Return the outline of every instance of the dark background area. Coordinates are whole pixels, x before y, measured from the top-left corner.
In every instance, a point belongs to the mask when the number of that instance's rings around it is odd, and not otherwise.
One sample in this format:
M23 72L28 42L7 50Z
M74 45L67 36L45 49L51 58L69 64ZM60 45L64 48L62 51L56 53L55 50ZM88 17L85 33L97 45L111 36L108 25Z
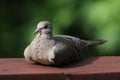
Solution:
M120 32L120 0L0 0L0 56L1 58L8 57L23 57L23 54L24 50L32 40L35 36L33 33L36 28L37 23L41 21L47 20L51 22L52 23L54 28L53 33L56 34L64 34L79 37L83 39L94 39L92 40L99 39L104 39L109 41L105 44L100 46L94 47L86 53L86 54L90 56L97 55L120 55L120 46L119 48L120 42L120 36L119 38Z

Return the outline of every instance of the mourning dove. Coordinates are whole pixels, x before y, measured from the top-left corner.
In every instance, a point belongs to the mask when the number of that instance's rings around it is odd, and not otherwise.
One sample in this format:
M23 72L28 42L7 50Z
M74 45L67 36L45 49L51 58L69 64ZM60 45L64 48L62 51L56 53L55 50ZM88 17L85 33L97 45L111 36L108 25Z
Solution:
M70 64L76 62L80 60L82 56L82 49L90 45L94 45L101 44L107 41L101 40L83 40L79 38L71 36L65 35L57 35L53 36L52 33L52 26L50 22L48 21L42 21L38 23L37 28L34 33L34 34L38 34L37 35L35 38L27 48L25 49L24 54L25 59L29 62L36 63L34 62L40 63L46 65L53 65L60 66L58 65L62 66L60 65Z

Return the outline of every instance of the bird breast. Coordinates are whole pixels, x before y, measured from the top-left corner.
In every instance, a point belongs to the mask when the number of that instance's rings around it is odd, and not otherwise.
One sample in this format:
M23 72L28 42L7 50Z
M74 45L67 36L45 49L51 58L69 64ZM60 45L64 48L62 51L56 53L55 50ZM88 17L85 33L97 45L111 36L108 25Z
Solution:
M54 49L55 49L54 45L54 41L52 40L45 39L43 40L36 40L36 43L34 43L33 52L34 50L33 55L33 59L38 62L44 64L50 64L55 63L51 60L54 58Z

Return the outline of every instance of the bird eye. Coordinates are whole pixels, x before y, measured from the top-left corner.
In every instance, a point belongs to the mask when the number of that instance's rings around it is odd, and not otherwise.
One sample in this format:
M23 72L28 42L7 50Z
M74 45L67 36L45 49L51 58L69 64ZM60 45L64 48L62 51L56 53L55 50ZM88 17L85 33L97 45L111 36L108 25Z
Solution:
M44 28L48 28L47 24Z

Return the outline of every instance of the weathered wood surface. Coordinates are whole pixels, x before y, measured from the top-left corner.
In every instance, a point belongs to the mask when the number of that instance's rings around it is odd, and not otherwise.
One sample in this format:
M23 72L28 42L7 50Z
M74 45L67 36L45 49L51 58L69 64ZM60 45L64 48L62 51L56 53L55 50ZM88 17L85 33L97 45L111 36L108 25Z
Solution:
M27 62L26 62L24 58L1 58L0 61L0 80L120 80L120 57L116 56L111 56L107 57L101 56L103 57L92 57L84 59L80 62L73 64L69 66L63 67L54 67L46 66L35 64L31 64Z

